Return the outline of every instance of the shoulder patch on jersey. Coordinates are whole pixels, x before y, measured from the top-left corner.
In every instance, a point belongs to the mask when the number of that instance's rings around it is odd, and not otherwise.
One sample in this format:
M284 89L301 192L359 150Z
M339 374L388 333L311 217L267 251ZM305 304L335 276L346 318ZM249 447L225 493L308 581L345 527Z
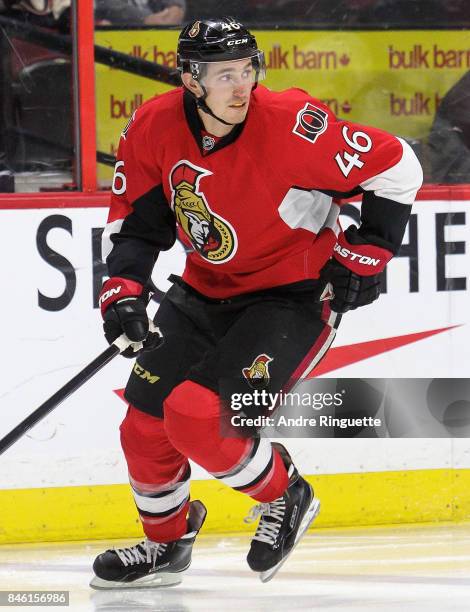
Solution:
M303 108L297 113L297 119L296 124L292 131L293 133L310 142L315 143L317 139L328 128L328 116L327 112L311 103L307 102Z

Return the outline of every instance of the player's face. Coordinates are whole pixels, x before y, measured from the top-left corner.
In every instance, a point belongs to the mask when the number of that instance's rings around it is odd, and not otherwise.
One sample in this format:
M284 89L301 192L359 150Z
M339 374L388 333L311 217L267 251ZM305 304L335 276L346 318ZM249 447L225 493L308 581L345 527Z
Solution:
M207 64L207 71L202 81L208 92L206 102L215 115L232 124L244 122L249 106L252 88L256 75L250 58L235 61L211 63Z

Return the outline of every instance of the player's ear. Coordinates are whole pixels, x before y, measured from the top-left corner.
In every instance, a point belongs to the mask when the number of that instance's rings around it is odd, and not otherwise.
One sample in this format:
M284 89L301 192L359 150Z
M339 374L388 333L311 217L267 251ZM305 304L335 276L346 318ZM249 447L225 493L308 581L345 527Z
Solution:
M183 73L181 76L184 86L188 89L194 94L199 97L203 94L202 89L197 81L195 81L189 73Z

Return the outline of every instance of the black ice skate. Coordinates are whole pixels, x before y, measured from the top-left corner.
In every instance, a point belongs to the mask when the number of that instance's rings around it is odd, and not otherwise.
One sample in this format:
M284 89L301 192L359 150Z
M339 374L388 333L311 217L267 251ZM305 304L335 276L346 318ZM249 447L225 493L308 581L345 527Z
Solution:
M188 531L181 539L166 543L156 543L147 539L139 544L128 548L107 550L96 558L93 565L95 576L91 581L90 586L97 589L124 589L140 587L159 587L176 585L182 581L182 574L190 565L193 544L198 533L205 520L207 511L201 501L192 501L190 505L188 517Z
M260 573L260 581L267 582L276 574L320 511L320 501L314 497L313 488L298 473L286 449L278 443L272 444L280 454L287 468L289 477L289 485L283 496L269 503L262 503L252 508L250 514L244 521L253 522L257 517L261 516L256 533L252 540L247 559L248 564L253 571Z

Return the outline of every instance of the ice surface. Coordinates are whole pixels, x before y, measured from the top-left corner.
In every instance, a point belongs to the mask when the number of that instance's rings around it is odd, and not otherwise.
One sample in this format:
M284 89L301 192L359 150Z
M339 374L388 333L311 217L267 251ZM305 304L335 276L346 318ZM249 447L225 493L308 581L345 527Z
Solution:
M433 612L470 610L470 524L333 530L320 530L306 537L276 577L270 583L262 584L246 565L245 558L250 539L245 536L200 536L195 547L193 562L181 585L165 589L132 589L120 591L94 591L87 586L92 575L91 567L94 557L110 545L118 546L129 543L124 541L10 545L0 546L0 590L70 590L70 611L139 611L144 610L176 612L210 611L265 612L300 610L326 610L330 612L414 611Z

